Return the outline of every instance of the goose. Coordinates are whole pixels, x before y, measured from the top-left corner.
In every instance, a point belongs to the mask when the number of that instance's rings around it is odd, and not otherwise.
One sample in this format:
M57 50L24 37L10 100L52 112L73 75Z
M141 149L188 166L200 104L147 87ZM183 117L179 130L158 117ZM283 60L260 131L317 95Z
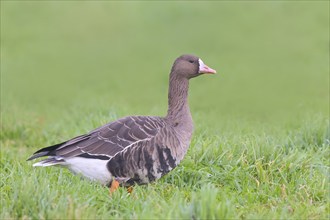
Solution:
M44 167L58 165L66 167L74 174L79 174L88 179L101 183L110 187L110 192L114 192L119 186L123 186L130 187L136 184L147 184L160 178L175 168L184 157L189 147L194 128L189 106L188 101L188 96L189 80L195 77L205 74L215 74L217 71L209 67L197 56L185 54L179 57L175 60L169 76L168 107L167 115L163 117L153 116L128 116L106 124L89 132L58 144L43 148L35 152L28 160L33 160L40 157L48 157L32 165Z

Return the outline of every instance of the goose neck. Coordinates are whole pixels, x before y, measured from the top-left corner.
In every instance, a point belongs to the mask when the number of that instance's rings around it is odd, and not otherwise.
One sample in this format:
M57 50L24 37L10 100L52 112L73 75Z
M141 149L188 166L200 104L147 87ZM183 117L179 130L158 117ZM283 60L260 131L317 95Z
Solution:
M169 82L168 103L168 112L166 117L169 119L176 121L181 121L188 117L187 116L191 118L190 113L189 105L188 102L188 98L189 80L185 78L181 78L174 76L171 74Z

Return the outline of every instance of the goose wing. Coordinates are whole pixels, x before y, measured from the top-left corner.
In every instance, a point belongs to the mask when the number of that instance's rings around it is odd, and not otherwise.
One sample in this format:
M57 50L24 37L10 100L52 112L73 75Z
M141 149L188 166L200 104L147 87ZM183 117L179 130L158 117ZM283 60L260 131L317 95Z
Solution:
M96 158L99 159L108 160L120 152L121 152L130 147L134 147L137 143L149 140L156 136L157 134L165 125L164 121L160 117L138 116L129 116L105 125L92 131L87 134L76 137L60 144L44 148L34 153L34 155L27 160L31 160L43 156L56 156L58 160L69 158L78 157Z

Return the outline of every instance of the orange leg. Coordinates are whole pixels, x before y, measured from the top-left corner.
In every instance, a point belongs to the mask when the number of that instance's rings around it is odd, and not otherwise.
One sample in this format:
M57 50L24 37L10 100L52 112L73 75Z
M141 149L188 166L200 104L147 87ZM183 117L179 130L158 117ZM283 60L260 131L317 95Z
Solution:
M127 186L127 192L131 194L133 191L133 186L129 186L128 188Z
M118 181L114 179L111 184L110 188L109 189L110 194L111 194L116 191L119 187L119 182Z

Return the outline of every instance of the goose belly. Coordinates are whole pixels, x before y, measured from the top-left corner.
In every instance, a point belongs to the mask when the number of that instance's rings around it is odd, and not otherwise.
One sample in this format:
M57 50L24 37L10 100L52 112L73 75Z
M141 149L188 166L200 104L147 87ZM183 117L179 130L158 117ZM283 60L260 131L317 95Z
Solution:
M93 159L89 158L78 157L74 157L74 158L65 159L67 167L68 167L70 171L76 174L79 174L93 181L97 181L105 185L110 183L112 176L107 167L108 160Z

